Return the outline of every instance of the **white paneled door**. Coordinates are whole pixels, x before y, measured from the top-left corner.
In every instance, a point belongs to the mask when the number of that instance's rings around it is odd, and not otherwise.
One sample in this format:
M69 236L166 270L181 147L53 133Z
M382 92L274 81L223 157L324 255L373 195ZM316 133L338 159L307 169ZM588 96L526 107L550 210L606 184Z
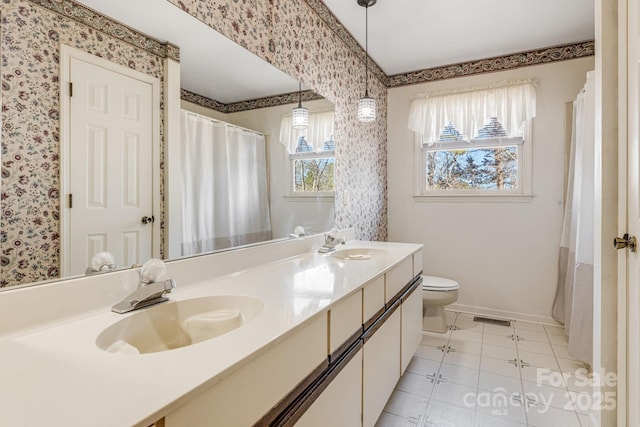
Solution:
M640 83L640 30L638 1L627 1L627 14L628 18L627 37L628 42L627 51L627 148L626 205L627 226L626 231L629 236L640 236L640 151L639 147ZM632 250L628 248L619 254L626 262L626 366L626 388L622 394L626 394L626 420L618 419L625 422L629 426L640 426L640 353L640 249Z
M152 255L153 217L153 185L152 181L153 143L153 86L130 75L129 69L111 64L107 67L98 60L69 56L69 78L68 143L67 164L68 182L66 200L68 250L63 254L68 270L62 273L69 275L84 274L94 254L103 251L112 252L119 267L145 262Z

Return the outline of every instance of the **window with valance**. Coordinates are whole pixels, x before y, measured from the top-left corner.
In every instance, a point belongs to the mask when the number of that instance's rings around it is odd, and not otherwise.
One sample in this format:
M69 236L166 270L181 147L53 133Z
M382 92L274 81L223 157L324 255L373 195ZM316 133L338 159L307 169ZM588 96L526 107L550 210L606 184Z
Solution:
M420 96L413 100L410 111L408 127L415 132L419 157L419 184L416 189L417 195L508 194L524 194L530 192L530 168L531 122L536 113L536 100L535 81L515 81L496 84L480 88L434 93Z
M284 115L281 121L280 140L287 150L290 164L291 190L291 195L318 194L331 194L334 190L335 143L334 136L334 111L309 113L309 126L305 129L294 129L292 125L292 116Z

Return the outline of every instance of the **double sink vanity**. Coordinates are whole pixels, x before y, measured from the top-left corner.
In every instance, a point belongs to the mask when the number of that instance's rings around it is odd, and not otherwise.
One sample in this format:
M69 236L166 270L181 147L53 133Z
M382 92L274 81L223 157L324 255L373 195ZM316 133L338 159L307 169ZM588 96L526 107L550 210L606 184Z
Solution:
M167 262L167 277L176 280L168 302L123 314L113 313L110 308L137 287L137 272L133 269L14 290L0 294L0 310L8 321L0 326L0 403L0 425L23 426L148 426L154 423L166 426L336 425L373 426L422 338L422 297L419 284L422 267L422 245L355 241L349 229L343 233L348 242L329 253L317 253L324 236L312 236Z

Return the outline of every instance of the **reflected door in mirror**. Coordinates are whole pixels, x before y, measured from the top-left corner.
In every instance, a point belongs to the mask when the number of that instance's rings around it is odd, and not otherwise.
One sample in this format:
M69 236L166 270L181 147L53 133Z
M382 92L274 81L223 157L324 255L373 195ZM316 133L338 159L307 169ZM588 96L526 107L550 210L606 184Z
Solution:
M69 266L64 275L82 274L91 263L91 258L98 252L107 251L113 253L117 264L121 266L144 262L151 257L153 223L140 220L152 214L152 136L153 132L152 107L152 86L148 83L126 75L125 68L122 73L71 56L70 61L70 76L73 87L70 101L69 120L70 128L69 151L69 194L67 208L69 224L69 248L63 256L63 265Z

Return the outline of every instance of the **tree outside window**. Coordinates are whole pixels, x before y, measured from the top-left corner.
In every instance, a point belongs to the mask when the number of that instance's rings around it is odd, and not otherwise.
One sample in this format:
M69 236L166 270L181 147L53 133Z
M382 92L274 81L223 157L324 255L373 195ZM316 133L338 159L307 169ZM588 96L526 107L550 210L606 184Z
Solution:
M519 152L518 145L505 145L505 141L509 140L505 130L495 117L491 117L479 131L477 136L467 143L451 123L443 128L436 149L426 148L425 164L426 190L514 190L518 188L518 158ZM456 148L446 148L450 144ZM465 143L470 148L465 148Z

